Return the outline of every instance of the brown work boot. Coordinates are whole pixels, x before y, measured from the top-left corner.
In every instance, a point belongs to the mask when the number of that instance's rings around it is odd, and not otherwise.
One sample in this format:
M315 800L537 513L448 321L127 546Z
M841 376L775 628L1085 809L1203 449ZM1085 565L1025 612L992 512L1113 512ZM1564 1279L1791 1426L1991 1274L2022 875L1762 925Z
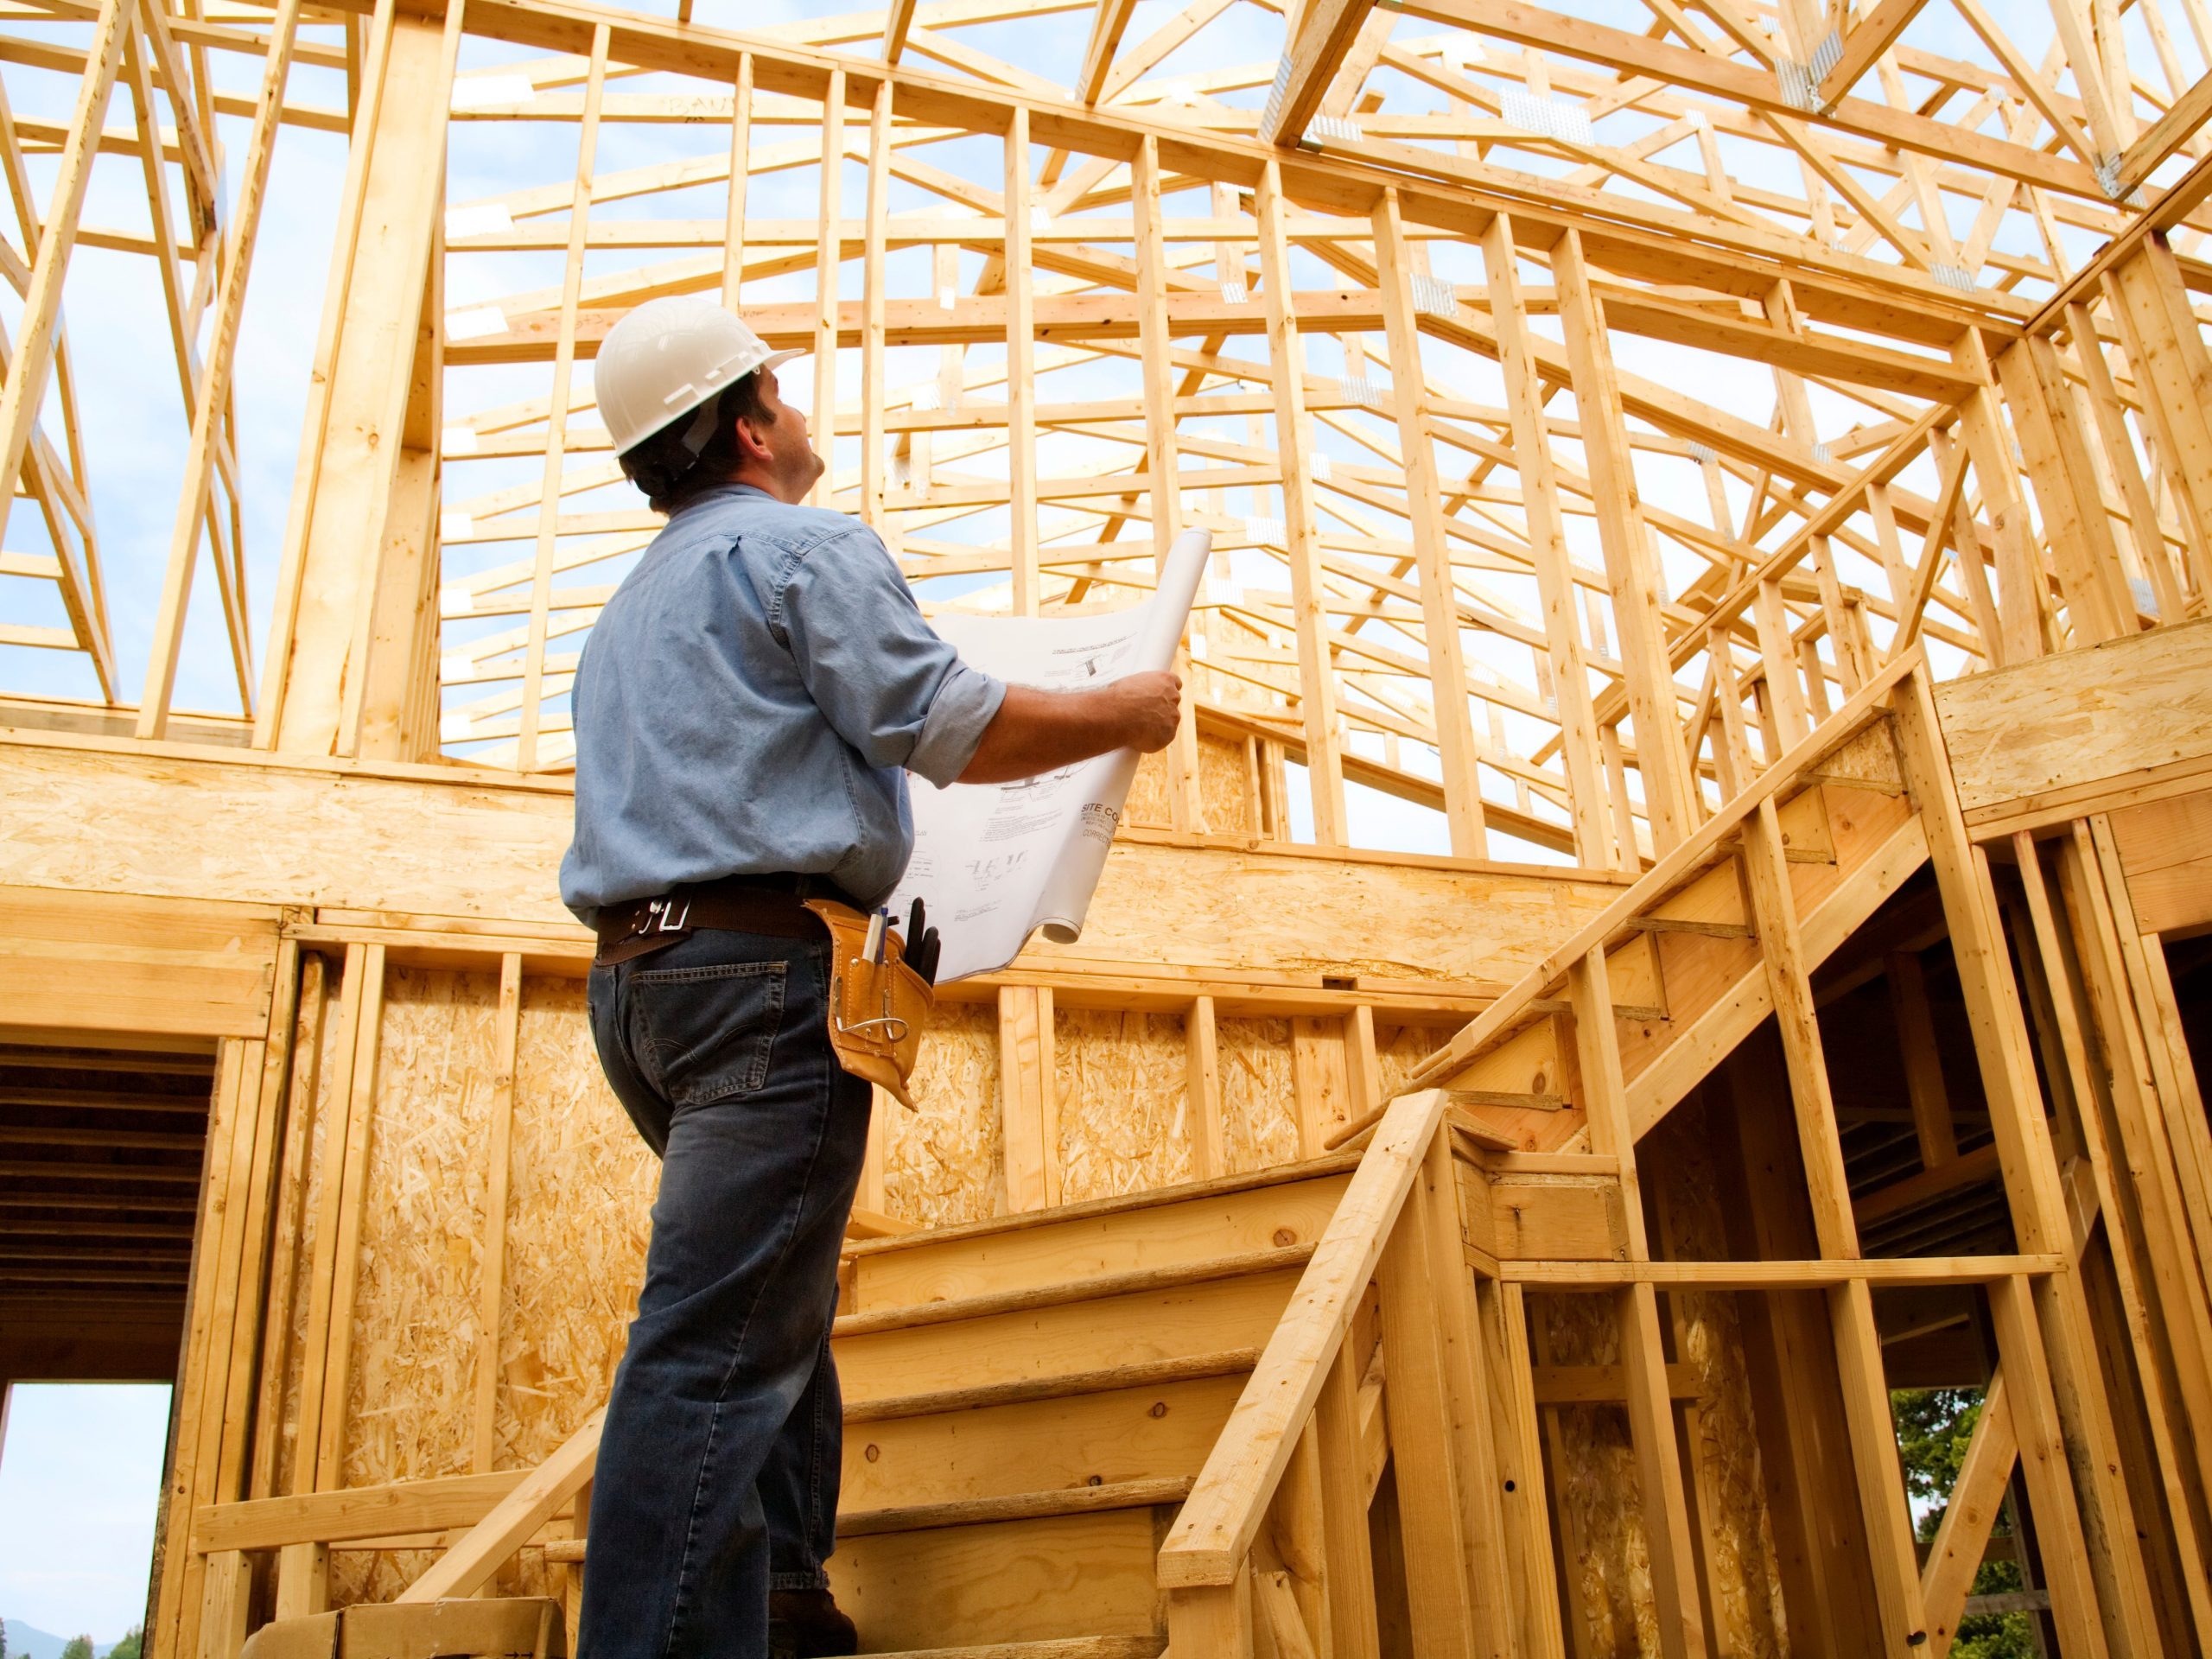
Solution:
M851 1619L836 1607L831 1592L824 1588L810 1590L772 1590L769 1599L769 1643L772 1659L836 1659L859 1652L856 1630Z

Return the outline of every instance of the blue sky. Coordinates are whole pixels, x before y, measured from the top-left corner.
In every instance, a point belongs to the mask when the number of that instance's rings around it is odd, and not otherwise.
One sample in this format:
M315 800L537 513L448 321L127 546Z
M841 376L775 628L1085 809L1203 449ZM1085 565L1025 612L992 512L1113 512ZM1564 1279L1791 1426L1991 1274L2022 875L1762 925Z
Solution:
M67 1637L87 1632L100 1644L115 1640L143 1618L169 1412L170 1387L164 1384L26 1384L16 1385L8 1396L4 1440L0 1440L0 1617Z

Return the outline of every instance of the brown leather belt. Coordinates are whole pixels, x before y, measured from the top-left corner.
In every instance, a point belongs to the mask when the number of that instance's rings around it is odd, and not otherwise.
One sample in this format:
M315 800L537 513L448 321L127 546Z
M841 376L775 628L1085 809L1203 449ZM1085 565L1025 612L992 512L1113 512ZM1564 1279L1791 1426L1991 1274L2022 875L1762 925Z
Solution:
M803 904L806 898L829 898L851 906L853 900L835 883L819 876L778 874L729 876L714 881L677 887L662 895L602 906L594 918L599 944L594 962L606 965L628 961L673 944L699 930L734 931L791 938L826 938L824 925Z

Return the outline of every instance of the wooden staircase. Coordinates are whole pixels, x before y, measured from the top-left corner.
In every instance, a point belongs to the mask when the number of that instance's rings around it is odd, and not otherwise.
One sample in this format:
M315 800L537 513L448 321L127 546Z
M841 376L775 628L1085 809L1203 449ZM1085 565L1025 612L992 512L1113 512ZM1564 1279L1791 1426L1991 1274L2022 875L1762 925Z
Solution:
M1350 1179L1351 1155L1253 1176L857 1245L849 1259L833 1344L846 1402L845 1478L832 1585L861 1630L865 1650L1031 1659L1152 1659L1166 1641L1153 1561L1160 1539L1216 1440Z
M838 1547L830 1569L839 1603L857 1622L865 1652L958 1659L1155 1659L1167 1641L1154 1557L1348 1187L1360 1156L1351 1152L1250 1174L949 1229L855 1243L843 1264L833 1342L845 1404L846 1434ZM578 1575L589 1568L583 1539L545 1535L589 1478L597 1420L545 1465L519 1479L402 1599L419 1602L474 1593L522 1546Z

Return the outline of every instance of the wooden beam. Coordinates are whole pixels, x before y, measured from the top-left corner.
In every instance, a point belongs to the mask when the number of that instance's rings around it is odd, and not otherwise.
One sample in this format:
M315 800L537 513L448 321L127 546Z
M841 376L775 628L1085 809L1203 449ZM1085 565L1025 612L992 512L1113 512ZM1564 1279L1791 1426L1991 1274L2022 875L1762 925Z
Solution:
M1375 4L1376 0L1313 0L1295 15L1292 38L1279 64L1258 128L1263 143L1285 146L1297 145L1326 96L1338 67Z
M1831 108L1843 99L1869 67L1887 51L1923 9L1927 0L1878 0L1842 37L1840 54L1818 85L1817 98L1823 108Z

